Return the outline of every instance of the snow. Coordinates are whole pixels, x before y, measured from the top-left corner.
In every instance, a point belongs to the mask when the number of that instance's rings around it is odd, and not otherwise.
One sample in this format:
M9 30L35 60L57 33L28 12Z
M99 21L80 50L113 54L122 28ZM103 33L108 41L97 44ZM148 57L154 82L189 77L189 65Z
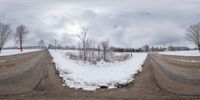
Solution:
M60 77L62 77L64 81L64 86L66 85L72 88L78 89L89 90L95 90L99 88L101 87L99 86L106 86L110 89L111 88L116 88L116 85L119 84L125 84L130 82L134 80L134 76L139 70L140 72L142 68L141 66L144 62L147 56L147 53L133 53L133 57L123 62L108 63L101 61L96 65L92 65L88 63L79 62L69 59L65 56L66 51L58 51L50 50L50 53L53 58L53 60L56 64L56 68L60 73Z
M159 52L159 54L171 55L184 56L200 56L200 52L197 50L191 50L189 51L171 51Z
M1 52L0 56L5 56L17 54L25 53L29 52L38 51L42 49L23 49L23 52L19 51L21 50L15 49L5 49L7 50L3 49Z
M187 60L179 59L167 58L169 59L181 62L185 62L194 63L199 63L200 61L194 60Z

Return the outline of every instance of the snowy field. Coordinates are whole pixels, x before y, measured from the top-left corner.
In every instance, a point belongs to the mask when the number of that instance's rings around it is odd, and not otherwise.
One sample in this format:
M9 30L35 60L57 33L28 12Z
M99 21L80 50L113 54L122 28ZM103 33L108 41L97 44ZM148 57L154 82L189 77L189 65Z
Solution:
M2 50L0 56L5 56L17 54L25 53L29 52L38 51L42 49L23 49L23 52L19 51L21 50L15 49L5 49L7 50Z
M88 63L85 63L72 60L65 56L66 51L59 50L55 51L54 50L50 50L51 56L53 57L53 61L56 63L56 67L57 69L60 73L60 77L62 77L64 81L64 85L66 85L72 88L78 89L89 90L95 90L99 88L101 87L99 86L106 86L110 89L111 88L117 88L115 87L119 84L125 84L130 82L135 79L133 78L135 74L139 71L141 71L141 66L144 62L147 56L147 53L133 53L133 57L128 60L122 62L108 63L101 61L95 65L92 65Z
M200 56L200 52L197 50L191 50L189 51L171 51L159 52L159 54L171 55L184 56Z

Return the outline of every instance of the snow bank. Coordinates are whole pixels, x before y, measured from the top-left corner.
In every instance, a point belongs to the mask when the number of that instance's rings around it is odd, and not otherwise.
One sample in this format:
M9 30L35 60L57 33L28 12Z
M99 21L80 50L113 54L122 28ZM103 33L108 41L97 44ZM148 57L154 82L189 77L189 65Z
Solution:
M50 50L51 56L53 57L53 61L56 63L56 67L57 69L60 73L60 77L62 77L64 81L65 85L69 86L69 87L78 89L81 88L85 90L94 90L98 88L100 88L100 86L106 86L109 88L116 88L116 85L119 84L124 84L128 83L133 80L134 80L133 77L138 71L139 69L141 72L141 66L144 62L147 56L147 53L135 53L132 58L128 60L123 62L113 63L99 63L96 65L92 65L85 63L76 63L76 61L71 60L64 56L66 54L62 51L56 51Z
M171 51L159 52L159 54L171 55L184 56L200 56L200 52L197 50L191 50L189 51Z
M13 49L5 49L7 50L2 50L0 56L5 56L17 54L25 53L29 52L38 51L42 49L23 49L23 52L19 51L21 50Z

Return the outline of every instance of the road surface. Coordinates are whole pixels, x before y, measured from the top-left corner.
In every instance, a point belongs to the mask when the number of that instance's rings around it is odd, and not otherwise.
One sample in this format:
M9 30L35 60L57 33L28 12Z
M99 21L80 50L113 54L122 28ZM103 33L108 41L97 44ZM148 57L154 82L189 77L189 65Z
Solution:
M191 100L200 98L200 57L186 57L170 56L155 54L153 53L149 55L144 64L142 72L137 74L134 81L128 84L123 87L116 89L106 90L108 89L100 89L96 91L89 91L77 90L66 87L68 86L63 86L63 81L58 75L59 73L55 70L55 66L52 62L52 59L49 54L50 53L46 50L17 55L4 57L0 57L0 100L37 100L146 100L144 99L151 100L155 99L164 100L170 100L174 99L181 100L179 99L186 100L191 99Z

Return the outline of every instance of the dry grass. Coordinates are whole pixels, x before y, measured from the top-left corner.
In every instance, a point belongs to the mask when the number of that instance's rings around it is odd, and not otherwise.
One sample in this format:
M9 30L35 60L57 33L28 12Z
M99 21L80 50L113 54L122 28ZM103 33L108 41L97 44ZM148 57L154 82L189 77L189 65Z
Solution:
M111 59L107 62L117 62L115 61L120 62L125 61L131 58L131 54L123 54L119 55L111 55L113 56L108 59ZM81 54L77 54L68 52L68 53L65 54L66 57L69 57L69 59L76 60L83 60L83 54L79 53ZM88 56L87 59L87 61L91 63L91 64L95 64L102 59L104 58L100 57L100 60L96 55L94 59L93 60L92 56Z
M131 55L129 54L121 54L123 55L118 55L113 57L113 61L124 61L130 59Z

